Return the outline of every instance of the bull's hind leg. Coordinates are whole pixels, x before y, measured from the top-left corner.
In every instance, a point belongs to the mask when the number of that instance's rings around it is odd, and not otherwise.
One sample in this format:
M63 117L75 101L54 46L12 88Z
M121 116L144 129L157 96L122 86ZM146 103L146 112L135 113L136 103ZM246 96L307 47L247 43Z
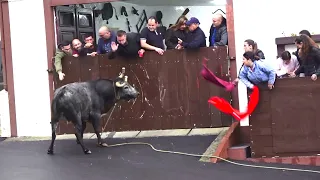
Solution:
M51 122L52 134L52 138L51 143L47 152L47 154L52 154L54 153L53 148L56 137L56 130L58 123L59 122L54 119L52 119Z
M82 129L82 125L80 117L76 122L78 123L75 123L75 127L76 133L75 132L76 137L80 144L84 153L87 154L91 154L91 151L87 148L85 146L83 141L83 137L81 135Z
M83 135L86 128L86 122L83 121L82 123L82 127L81 136L83 139ZM79 140L77 139L76 143L77 141L77 144L80 144Z
M102 141L100 133L100 120L101 114L99 113L92 113L90 117L91 119L92 125L94 129L95 133L97 137L98 143L98 145L102 146L106 146L107 144Z

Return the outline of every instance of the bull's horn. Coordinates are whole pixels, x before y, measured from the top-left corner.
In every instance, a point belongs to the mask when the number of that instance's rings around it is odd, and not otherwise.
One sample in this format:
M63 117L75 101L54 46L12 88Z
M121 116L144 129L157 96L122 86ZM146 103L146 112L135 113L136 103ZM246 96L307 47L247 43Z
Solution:
M123 77L125 78L124 81L127 82L128 78L128 76Z
M116 84L115 85L120 88L121 87L122 87L126 84L122 83L122 85L120 82L116 82Z
M125 73L125 67L122 67L122 70L119 74L119 78L123 78Z

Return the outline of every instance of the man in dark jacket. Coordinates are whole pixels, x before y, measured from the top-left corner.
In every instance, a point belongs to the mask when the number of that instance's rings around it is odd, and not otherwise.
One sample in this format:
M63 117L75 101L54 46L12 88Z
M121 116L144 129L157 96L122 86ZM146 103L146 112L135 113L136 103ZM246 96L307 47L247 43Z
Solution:
M228 45L228 36L226 23L226 19L220 14L216 14L213 18L213 22L211 27L210 29L209 42L209 46L221 46Z
M202 47L206 47L206 37L204 33L200 27L199 28L200 23L198 19L194 17L191 17L189 21L186 22L186 26L187 25L189 29L188 38L187 37L188 41L186 42L179 40L178 42L183 48L190 49L198 48Z
M116 43L112 42L111 44L112 52L109 57L110 59L115 58L116 54L117 55L128 58L134 58L138 57L139 53L143 53L142 54L146 51L145 50L141 48L140 41L140 35L137 33L126 33L125 31L121 30L120 29L117 33L117 38Z

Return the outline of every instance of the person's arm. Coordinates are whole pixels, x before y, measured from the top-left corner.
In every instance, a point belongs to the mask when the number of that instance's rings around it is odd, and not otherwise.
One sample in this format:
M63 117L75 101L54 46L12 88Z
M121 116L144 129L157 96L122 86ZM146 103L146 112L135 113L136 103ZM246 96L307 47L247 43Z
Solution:
M320 49L316 48L312 48L315 50L315 62L317 63L317 67L318 67L315 73L318 77L320 74Z
M302 72L304 72L304 65L300 65L298 69L294 71L294 72L296 76L300 74Z
M199 48L201 44L205 39L205 37L204 33L198 33L194 39L189 43L186 42L182 42L182 46L185 48Z
M55 60L54 64L56 72L58 73L62 72L62 65L61 61L63 57L65 57L66 54L63 52L56 52L55 56Z
M294 63L294 68L295 66L294 71L295 71L300 67L299 60L298 62L297 56L293 55L292 54L292 59Z
M99 38L97 46L97 54L101 54L102 50L101 52L102 44L102 42Z
M146 41L147 41L147 36L148 30L149 29L145 28L141 31L140 36L140 44L142 48L150 50L156 50L157 48L157 47L149 45Z
M175 47L176 47L178 43L173 43L172 40L174 34L172 29L168 29L170 30L167 30L165 38L165 43L168 49L175 49Z
M209 40L209 47L212 46L214 45L211 43L211 41L213 33L213 27L214 29L213 25L211 25L209 33L209 37L208 42Z
M109 55L108 58L110 59L114 59L116 57L117 51L115 52L112 51Z
M111 43L114 42L116 42L117 38L116 36L117 36L115 32L113 31L110 33L112 34L111 39Z
M249 88L251 89L255 86L248 80L247 75L247 71L244 66L240 72L239 77L240 81L241 81Z
M265 64L264 64L260 66L261 70L267 74L268 74L268 84L272 84L273 85L275 81L276 76L276 72L273 67Z
M215 42L214 45L217 46L222 46L227 45L228 41L228 37L227 28L226 26L222 27L221 28L221 38L219 42Z

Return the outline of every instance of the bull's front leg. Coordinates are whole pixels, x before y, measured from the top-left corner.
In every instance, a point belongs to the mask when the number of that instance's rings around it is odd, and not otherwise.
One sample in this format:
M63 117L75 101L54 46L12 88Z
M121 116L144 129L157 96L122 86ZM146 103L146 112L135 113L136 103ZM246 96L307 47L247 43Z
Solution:
M101 114L99 113L95 113L91 115L92 126L93 126L95 133L97 137L98 145L104 147L108 145L104 142L103 141L101 138L100 131L100 126L101 126L100 122Z

